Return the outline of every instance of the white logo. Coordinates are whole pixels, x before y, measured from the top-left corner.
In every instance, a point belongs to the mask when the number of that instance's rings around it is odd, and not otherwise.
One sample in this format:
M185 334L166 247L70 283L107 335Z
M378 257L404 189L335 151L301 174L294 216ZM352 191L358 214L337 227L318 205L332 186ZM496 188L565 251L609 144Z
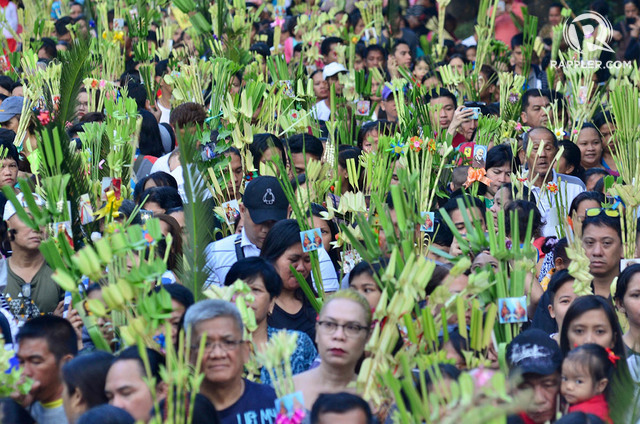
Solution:
M584 37L584 49L591 52L598 50L607 51L614 53L614 50L608 45L612 38L613 29L609 20L596 12L588 12L580 15L573 19L571 23L565 22L563 30L563 37L566 43L574 50L581 52L583 49L579 39L577 29L578 23L586 21L595 21L596 26L586 23L581 24Z
M525 359L536 359L545 358L551 355L551 353L545 347L534 344L528 344L524 345L514 344L511 355L511 363L516 364Z
M275 200L275 196L272 192L272 190L271 188L267 188L262 200L265 204L270 205L274 204Z

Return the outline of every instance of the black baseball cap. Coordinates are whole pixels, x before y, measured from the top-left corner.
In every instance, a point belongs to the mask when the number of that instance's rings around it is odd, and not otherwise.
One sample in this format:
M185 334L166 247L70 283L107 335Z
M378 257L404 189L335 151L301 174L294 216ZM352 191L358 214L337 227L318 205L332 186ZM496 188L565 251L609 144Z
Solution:
M506 354L507 362L511 372L517 372L521 374L533 373L544 376L552 374L560 370L562 363L562 353L556 341L551 338L546 332L538 329L530 329L523 332L513 339L507 347Z
M269 221L279 221L287 218L289 203L283 190L277 178L270 176L260 176L248 182L243 195L243 203L249 212L251 220L256 224L260 224Z

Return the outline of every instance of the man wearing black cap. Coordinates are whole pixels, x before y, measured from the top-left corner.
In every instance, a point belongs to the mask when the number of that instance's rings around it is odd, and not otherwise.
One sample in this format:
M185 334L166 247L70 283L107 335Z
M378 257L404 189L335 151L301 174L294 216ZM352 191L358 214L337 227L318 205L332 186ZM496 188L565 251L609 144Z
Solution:
M245 257L259 256L262 245L271 227L278 221L287 218L289 203L278 179L272 176L259 176L247 184L240 207L240 212L244 226L240 235L234 234L212 243L206 248L207 260L207 266L210 276L205 286L212 284L222 285L229 270L234 263ZM338 280L330 259L328 255L324 249L318 249L319 259L324 290L328 292L338 290Z
M510 377L520 380L516 390L532 390L531 400L526 409L516 416L511 416L508 420L508 424L540 424L553 421L556 416L560 386L560 371L562 363L562 354L558 345L546 332L536 329L530 329L520 334L507 346L506 357L510 372Z

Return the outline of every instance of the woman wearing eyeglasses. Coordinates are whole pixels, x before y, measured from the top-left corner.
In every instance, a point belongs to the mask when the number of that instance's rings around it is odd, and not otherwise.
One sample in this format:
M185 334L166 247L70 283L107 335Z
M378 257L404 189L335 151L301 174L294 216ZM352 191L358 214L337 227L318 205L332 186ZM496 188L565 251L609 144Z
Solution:
M347 388L357 377L355 370L358 362L363 355L365 346L370 334L372 315L367 300L360 294L352 290L341 290L332 295L324 304L316 324L316 342L321 362L318 367L297 375L293 378L295 390L303 393L305 409L310 410L320 393L335 393L352 390Z

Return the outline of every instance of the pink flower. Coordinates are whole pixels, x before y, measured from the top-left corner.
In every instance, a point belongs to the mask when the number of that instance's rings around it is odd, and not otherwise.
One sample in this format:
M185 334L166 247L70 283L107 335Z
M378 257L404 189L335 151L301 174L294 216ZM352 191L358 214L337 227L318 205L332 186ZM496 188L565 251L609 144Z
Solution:
M523 128L521 123L519 122L518 122L515 127L516 130L519 131L523 129L521 128Z
M279 16L269 25L273 28L274 28L277 26L281 28L285 22L284 18L283 18Z
M46 111L41 111L38 116L38 119L43 126L44 126L50 123L51 121L51 117L50 112Z
M99 83L99 86L101 89L105 87L106 85L106 80L101 79Z

